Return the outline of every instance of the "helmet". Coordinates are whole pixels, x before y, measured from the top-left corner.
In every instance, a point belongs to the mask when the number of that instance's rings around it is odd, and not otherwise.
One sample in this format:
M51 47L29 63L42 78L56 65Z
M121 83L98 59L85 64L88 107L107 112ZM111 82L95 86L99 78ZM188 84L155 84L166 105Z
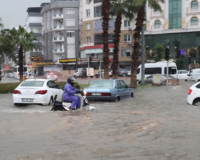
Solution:
M74 77L69 77L67 80L68 83L72 85L73 85L76 80Z

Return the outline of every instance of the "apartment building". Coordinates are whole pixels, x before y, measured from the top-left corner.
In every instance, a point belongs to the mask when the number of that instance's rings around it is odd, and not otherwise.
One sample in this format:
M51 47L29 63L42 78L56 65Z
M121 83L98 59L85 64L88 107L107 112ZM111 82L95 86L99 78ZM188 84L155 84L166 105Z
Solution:
M43 59L43 55L42 50L43 50L42 43L42 17L40 11L41 13L41 7L29 7L27 10L28 15L26 21L26 31L29 32L34 32L34 36L38 39L34 42L36 44L37 48L37 50L34 49L31 51L26 52L25 59L26 64L31 64L30 57L34 55L36 55L40 57L40 61L41 60Z
M58 65L62 65L63 66L63 70L66 70L75 69L76 65L76 63L71 63L63 64L59 63L60 58L61 59L78 58L79 56L79 0L51 0L51 3L44 3L40 6L42 7L41 13L42 17L43 46L44 60L50 60L54 62Z
M197 48L200 43L200 21L199 23L200 15L200 0L166 0L164 4L160 4L161 8L162 8L162 12L157 12L148 7L146 10L146 15L147 19L145 35L147 58L150 62L154 56L154 47L156 43L163 44L166 48L167 44L170 48L170 53L172 60L177 58L182 57L186 67L188 64L188 58L190 55L192 63L197 63Z
M102 58L103 54L102 47L103 49L102 32L102 14L101 16L102 8L102 0L94 0L89 3L89 0L84 0L80 1L80 33L80 54L81 58L87 58L91 56L95 58ZM127 19L123 18L122 23L121 31L121 35L119 49L119 64L121 68L129 67L131 64L131 60L132 46L133 42L132 37L134 32L135 24L133 21L131 22ZM113 38L115 26L115 17L110 19L109 26L109 41L110 57L110 61L112 61L113 55ZM93 65L96 66L98 69L98 65Z

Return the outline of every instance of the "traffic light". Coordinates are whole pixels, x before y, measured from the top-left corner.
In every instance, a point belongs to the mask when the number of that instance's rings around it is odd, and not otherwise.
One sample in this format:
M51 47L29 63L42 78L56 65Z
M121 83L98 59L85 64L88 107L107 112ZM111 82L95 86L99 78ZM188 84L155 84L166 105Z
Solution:
M166 48L165 51L165 60L167 60L168 62L169 58L169 48Z

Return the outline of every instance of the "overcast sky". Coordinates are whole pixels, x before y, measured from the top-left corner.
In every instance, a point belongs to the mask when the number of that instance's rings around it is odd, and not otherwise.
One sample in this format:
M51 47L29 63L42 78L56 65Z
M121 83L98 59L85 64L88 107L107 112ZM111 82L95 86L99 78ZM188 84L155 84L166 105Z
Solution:
M0 16L2 20L1 24L2 23L4 24L4 28L7 28L16 27L20 25L25 25L25 23L27 15L27 8L30 7L41 7L39 6L43 3L50 2L50 0L0 0Z

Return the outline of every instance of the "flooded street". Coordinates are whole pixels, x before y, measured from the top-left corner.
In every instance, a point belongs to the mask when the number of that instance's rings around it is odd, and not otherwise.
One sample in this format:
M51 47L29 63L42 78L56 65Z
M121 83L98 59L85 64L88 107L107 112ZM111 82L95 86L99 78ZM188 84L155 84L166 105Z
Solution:
M0 107L0 150L1 152L0 159L5 160L91 160L116 160L116 159L131 160L199 160L200 154L199 150L200 146L200 107L188 105L186 101L188 89L194 82L182 82L181 85L169 87L168 91L163 87L141 87L134 91L136 97L114 102L100 102L90 103L97 109L93 111L82 110L61 112L50 112L51 106L30 105L17 107L12 105L12 94L0 94L0 98L1 102Z

